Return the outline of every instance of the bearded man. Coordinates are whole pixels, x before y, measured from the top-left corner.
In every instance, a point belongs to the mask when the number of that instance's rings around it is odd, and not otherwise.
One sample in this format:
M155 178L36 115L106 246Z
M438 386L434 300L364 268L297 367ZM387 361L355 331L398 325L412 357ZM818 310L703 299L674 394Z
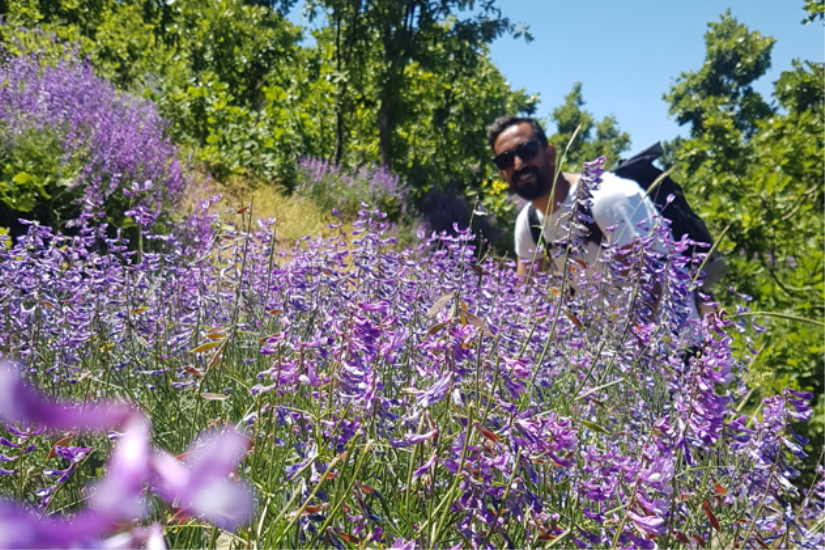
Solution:
M575 202L580 175L560 171L554 185L553 178L556 172L557 152L536 120L529 118L506 116L496 119L488 128L488 141L495 154L494 161L502 178L508 183L511 191L528 201L517 217L515 228L515 251L517 259L517 273L526 276L537 245L533 238L529 213L532 205L539 226L543 227L543 239L546 244L564 240L567 230L562 227L561 221L569 216ZM590 214L605 240L621 249L627 247L637 238L647 237L653 230L658 212L657 208L638 183L606 171L601 176L602 182L597 190L592 192ZM588 270L597 264L601 249L600 243L588 239L582 260L586 263ZM550 255L559 273L564 269L564 255ZM695 301L691 299L691 318L699 316ZM661 294L661 287L657 284L653 291L657 304ZM545 222L546 211L550 219ZM622 253L616 257L621 262ZM541 264L546 261L539 256Z

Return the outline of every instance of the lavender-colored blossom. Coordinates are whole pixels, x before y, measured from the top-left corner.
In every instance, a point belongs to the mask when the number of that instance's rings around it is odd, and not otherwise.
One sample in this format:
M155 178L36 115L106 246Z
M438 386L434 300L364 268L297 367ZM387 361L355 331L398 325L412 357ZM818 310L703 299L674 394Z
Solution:
M428 472L434 465L437 458L437 455L434 453L424 464L413 472L413 477L416 478L421 476Z
M417 404L422 407L427 407L444 399L449 390L450 385L452 381L452 374L448 374L442 377L428 389L417 396Z
M652 535L661 536L667 534L667 527L665 524L665 520L656 515L648 516L642 516L630 510L627 514L633 521L638 528Z
M438 433L438 429L434 429L425 433L419 434L405 434L404 438L406 442L411 445L415 445L424 441L430 440Z
M75 406L54 404L24 385L11 365L3 364L0 370L0 390L5 399L0 415L6 419L29 423L35 421L50 427L101 430L110 426L126 425L110 463L109 475L96 485L92 500L93 506L73 521L71 531L61 522L42 522L23 511L10 512L11 517L19 518L18 533L11 535L0 523L0 547L16 547L14 541L27 541L23 546L69 547L90 542L123 521L145 515L145 505L142 501L142 491L149 482L167 502L181 502L222 528L231 530L251 518L252 498L248 487L230 482L227 477L243 456L248 440L233 430L207 439L203 445L192 450L191 472L170 455L151 449L148 422L133 409L116 405L82 408ZM65 470L46 469L46 477L59 477L58 485L67 481L77 463L83 460L92 449L57 445L55 451L56 455L69 461L71 466ZM41 491L41 496L48 500L54 491L54 487ZM66 532L61 540L55 536L62 526Z
M186 453L194 455L188 468L170 455L156 451L151 459L153 474L153 486L160 496L169 502L176 502L192 510L192 515L203 515L205 519L224 529L233 530L238 526L250 520L253 512L251 493L247 486L229 481L228 475L240 461L248 448L249 440L235 431L230 431L206 438L201 444L194 447Z
M396 538L392 544L388 549L395 550L415 550L417 547L415 540L408 541L402 538Z
M0 417L10 421L20 422L24 421L59 430L69 430L75 428L99 430L109 426L122 424L134 415L134 411L129 407L121 404L111 404L84 406L73 403L56 403L44 398L27 386L17 374L15 366L7 362L0 362Z
M407 196L407 190L398 177L384 167L364 166L353 172L348 172L340 167L320 159L302 158L299 162L301 182L294 191L300 196L311 197L324 208L329 208L336 217L341 218L343 213L352 216L358 212L358 206L369 208L368 202L386 207L394 220L404 213ZM386 217L387 213L381 212L378 217Z

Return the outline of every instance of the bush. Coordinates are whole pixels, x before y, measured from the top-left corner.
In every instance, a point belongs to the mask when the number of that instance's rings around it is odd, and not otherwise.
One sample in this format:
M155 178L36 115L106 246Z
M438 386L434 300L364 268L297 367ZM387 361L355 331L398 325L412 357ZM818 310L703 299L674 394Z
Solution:
M363 167L359 170L347 173L339 166L317 159L304 158L300 160L299 182L294 192L299 196L312 198L322 208L328 210L335 209L341 216L350 221L357 219L365 201L382 210L391 222L398 222L406 212L407 191L400 182L400 178L383 167Z
M575 296L562 276L540 274L524 285L509 266L489 260L476 264L475 236L466 231L437 235L413 249L398 250L380 210L364 210L352 233L305 239L298 248L276 252L271 222L253 222L244 209L220 221L209 201L199 206L190 226L201 237L186 245L175 235L144 235L158 241L159 251L139 256L126 252L122 238L107 239L108 254L100 254L95 237L69 239L38 225L1 257L0 351L17 360L21 374L57 398L96 403L117 397L142 406L156 428L154 443L172 454L183 453L196 433L230 424L250 438L241 472L227 460L209 480L244 479L256 488L258 509L249 529L237 532L243 544L270 548L487 546L533 547L550 544L598 548L789 545L812 547L822 544L823 481L809 491L791 484L806 443L788 424L810 418L810 394L788 391L764 399L760 414L744 418L736 409L748 391L742 379L758 340L735 349L731 330L759 338L746 308L709 315L699 322L689 320L690 266L681 252L689 243L669 241L667 228L659 225L617 265L613 247L604 249L605 268L588 279L576 262L582 242L580 220L568 219L571 262L566 273L578 281ZM60 468L59 488L49 492L51 522L85 503L85 480L99 477L104 464L71 459L90 446L106 456L105 437L81 435L80 450L66 452L65 434L27 429L46 420L54 429L89 428L85 409L66 407L44 417L12 376L0 380L0 415L11 421L1 442L11 455L0 477L0 489L24 501L40 503L41 471L48 477ZM133 513L177 547L215 545L220 531L201 522L215 519L226 492L197 493L201 459L190 458L190 473L161 451L173 473L163 478L155 460L135 478L120 473L117 456L106 469L108 479L137 479L121 493L158 502L151 516ZM93 504L87 515L111 519L104 530L76 520L63 539L48 538L55 525L5 519L30 516L7 503L0 519L0 545L87 545L118 523L125 535L145 532ZM94 427L105 430L121 419L98 406ZM655 323L651 321L651 293L657 283L664 289ZM580 185L580 202L598 181L593 168ZM185 496L183 508L164 506L174 489ZM685 352L702 335L700 354ZM217 523L229 531L238 523Z
M112 84L96 76L88 63L80 61L74 51L67 49L59 60L48 62L36 54L13 57L6 55L0 62L0 174L2 206L0 223L22 230L16 220L20 217L58 227L71 226L82 214L94 215L105 211L106 220L117 227L128 227L133 223L126 219L132 217L144 224L159 216L162 208L174 205L180 197L184 186L182 168L177 158L178 150L165 135L166 125L151 103L119 92Z

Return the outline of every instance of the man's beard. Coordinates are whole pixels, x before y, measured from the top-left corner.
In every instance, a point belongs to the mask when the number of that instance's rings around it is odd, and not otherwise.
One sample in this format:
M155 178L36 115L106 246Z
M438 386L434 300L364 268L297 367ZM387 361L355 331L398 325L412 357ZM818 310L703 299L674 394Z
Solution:
M528 166L513 174L511 188L514 192L522 198L528 201L532 201L540 198L548 194L552 188L551 178L547 177L545 173L534 166ZM533 173L533 178L525 182L518 181L521 175L527 175Z

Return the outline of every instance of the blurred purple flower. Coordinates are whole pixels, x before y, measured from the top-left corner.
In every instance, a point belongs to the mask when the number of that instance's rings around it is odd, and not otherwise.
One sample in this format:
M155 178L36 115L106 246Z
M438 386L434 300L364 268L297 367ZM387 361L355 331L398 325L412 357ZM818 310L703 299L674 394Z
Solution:
M12 365L3 362L0 372L0 416L9 420L40 424L59 429L75 428L100 431L113 426L126 425L110 461L108 477L97 483L92 499L92 508L83 512L70 523L40 520L22 510L9 509L10 516L19 520L12 535L0 518L0 547L30 546L67 547L87 544L124 521L144 517L143 488L151 483L160 496L170 503L182 503L222 528L232 530L251 518L253 509L251 490L244 484L230 481L229 476L248 448L249 440L232 430L205 439L202 444L189 450L191 468L186 467L169 454L151 449L149 424L138 412L123 405L111 405L83 407L52 403L24 385ZM55 446L56 454L72 463L68 470L45 470L48 477L62 477L58 484L65 481L77 463L85 457L91 448ZM49 498L55 488L41 490L42 498ZM58 530L63 533L62 538L57 537ZM13 447L21 446L8 442Z
M168 502L177 502L182 506L191 510L193 516L202 516L222 529L233 531L240 525L251 520L254 511L251 490L246 484L229 480L229 476L248 450L250 442L247 438L233 430L228 430L220 434L206 437L201 444L193 446L185 455L190 455L188 468L172 456L161 452L155 452L151 460L153 472L153 486L160 496Z
M0 418L15 422L26 422L54 429L66 431L73 429L100 430L107 427L121 425L134 416L136 412L126 405L120 404L85 405L72 403L61 404L47 399L25 384L17 373L17 369L10 363L0 360Z

